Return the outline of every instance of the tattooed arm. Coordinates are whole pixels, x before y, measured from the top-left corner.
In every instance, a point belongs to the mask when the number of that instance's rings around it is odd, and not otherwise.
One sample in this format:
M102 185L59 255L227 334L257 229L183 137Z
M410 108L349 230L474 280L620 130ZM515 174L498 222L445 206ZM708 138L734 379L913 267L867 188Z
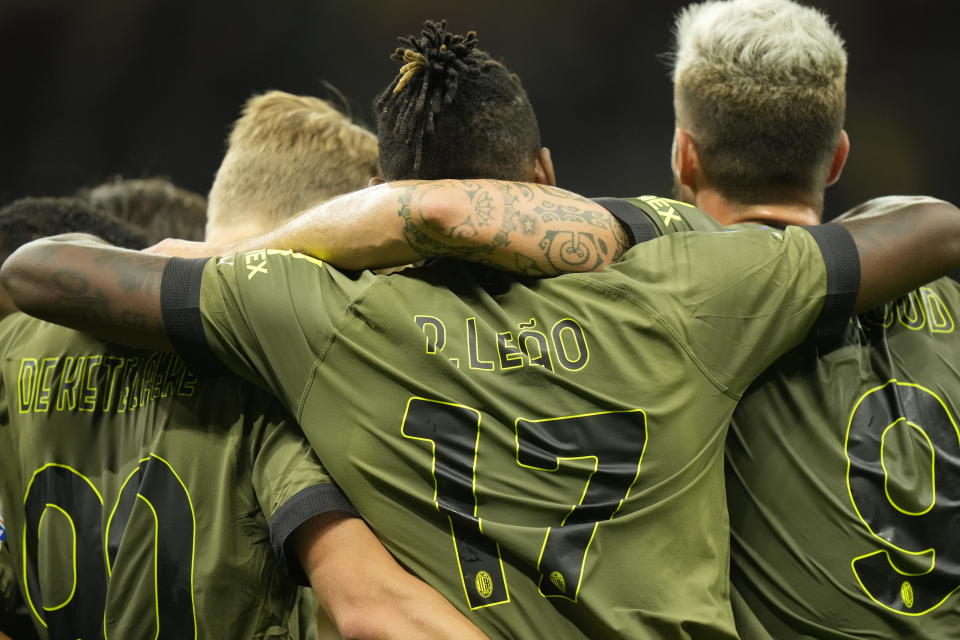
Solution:
M86 332L105 340L138 347L168 350L172 348L165 336L161 314L160 291L163 270L169 258L114 247L93 236L82 234L65 234L31 242L21 247L6 260L0 273L0 281L7 290L18 309L36 317Z
M198 258L261 248L291 249L319 257L343 268L393 266L416 261L427 256L454 256L495 265L530 275L550 275L567 271L597 269L619 257L626 246L626 235L607 211L590 201L562 190L537 185L484 180L472 181L416 181L386 184L352 193L320 205L265 236L230 245L184 244L185 250L168 253ZM40 318L87 332L106 340L153 349L171 349L163 330L159 291L163 270L169 258L113 248L90 236L69 235L38 240L23 246L4 263L0 279L19 309Z
M526 275L545 276L568 272L597 270L619 258L629 243L620 224L604 208L589 200L557 188L536 184L484 181L445 181L417 186L401 196L400 216L407 245L419 255L456 257L487 264Z
M344 196L310 211L271 234L231 249L292 248L349 268L408 262L424 253L468 257L521 269L525 273L554 273L565 264L592 265L611 260L623 250L623 240L601 244L599 238L618 237L611 222L599 222L602 210L588 201L559 190L490 181L443 181L385 184ZM151 348L170 349L163 332L159 286L168 258L114 248L86 236L61 236L29 243L10 256L0 270L0 281L21 310L47 320L85 331L111 341ZM863 310L897 297L960 266L960 211L948 203L934 200L912 201L873 216L841 222L850 232L858 250L862 275L856 309ZM532 236L536 252L518 251L518 245L528 246ZM318 227L312 226L318 213L325 213ZM369 260L380 250L385 258L380 261ZM381 221L391 219L400 223L388 226ZM379 227L371 226L370 219L380 220Z
M265 248L291 249L317 257L343 268L354 269L402 265L429 257L454 257L479 262L526 275L542 276L574 271L594 271L617 259L627 247L627 238L621 226L606 210L590 200L554 187L489 180L398 181L373 187L337 198L310 210L275 231L256 238L227 245L198 245L183 243L161 245L154 251L192 257L218 255Z

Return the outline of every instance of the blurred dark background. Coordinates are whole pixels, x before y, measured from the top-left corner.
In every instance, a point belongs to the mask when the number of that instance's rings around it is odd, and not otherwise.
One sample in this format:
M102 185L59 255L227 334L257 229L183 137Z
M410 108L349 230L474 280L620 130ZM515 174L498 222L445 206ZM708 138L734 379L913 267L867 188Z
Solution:
M454 32L478 29L481 45L521 75L537 110L545 143L552 148L561 185L591 195L629 195L670 192L668 158L673 128L669 74L658 56L670 48L672 16L685 3L665 0L555 0L547 4L505 0L459 3L422 0L414 4L376 0L283 0L272 3L248 0L0 0L0 146L0 203L25 195L63 195L119 174L130 179L163 174L185 187L205 194L221 158L225 136L243 101L252 93L272 88L330 98L327 82L346 95L355 118L369 124L371 97L392 78L398 66L388 59L398 35L417 32L424 18L447 17ZM953 1L818 0L808 3L827 11L848 43L850 57L847 126L854 147L842 181L828 192L828 212L836 213L864 199L888 193L924 193L960 202L960 132L954 116L960 109L956 5Z

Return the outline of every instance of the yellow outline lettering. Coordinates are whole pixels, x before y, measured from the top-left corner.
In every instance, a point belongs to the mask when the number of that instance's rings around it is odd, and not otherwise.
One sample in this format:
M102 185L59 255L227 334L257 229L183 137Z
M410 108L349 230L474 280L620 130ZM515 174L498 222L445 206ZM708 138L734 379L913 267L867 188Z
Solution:
M476 317L466 318L468 349L468 365L471 370L491 371L495 369L494 361L482 360L479 354L479 340Z
M78 391L83 375L86 362L86 356L73 357L67 355L64 359L64 363L60 379L60 384L57 395L56 411L62 411L66 410L73 411L77 408Z
M563 318L553 325L551 333L557 360L564 369L573 372L583 369L589 363L590 353L585 334L581 324L572 318ZM572 332L577 346L578 355L576 360L569 358L567 354L566 345L563 341L563 333L565 329Z
M435 316L423 315L416 315L413 320L424 333L426 337L425 353L430 354L435 354L440 352L444 349L446 338L446 331L445 326L441 320ZM426 328L429 326L434 328L434 337L432 340Z
M25 414L30 412L33 406L37 383L39 364L37 358L22 358L20 362L18 374L18 405L20 414ZM24 391L26 383L30 385ZM26 403L23 401L26 397Z

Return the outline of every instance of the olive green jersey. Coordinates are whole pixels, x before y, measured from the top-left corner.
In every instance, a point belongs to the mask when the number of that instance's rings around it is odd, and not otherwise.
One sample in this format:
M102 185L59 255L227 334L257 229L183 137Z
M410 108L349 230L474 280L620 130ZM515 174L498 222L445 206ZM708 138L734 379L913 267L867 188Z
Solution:
M631 246L672 233L691 231L705 231L710 232L735 230L740 227L724 227L703 211L688 203L652 195L646 195L633 198L599 198L593 199L615 216L627 232ZM751 228L758 228L757 224Z
M728 533L722 470L726 424L740 394L759 372L804 336L820 315L833 273L824 257L856 249L843 228L833 227L816 238L804 229L678 234L633 248L623 261L600 273L567 275L545 280L521 279L451 260L389 276L340 272L310 257L279 251L257 251L211 261L172 260L163 280L166 316L196 313L192 328L171 332L171 339L196 358L202 344L232 369L274 391L294 414L334 478L392 552L494 638L735 638L728 597Z
M0 491L9 547L22 593L43 635L50 638L284 638L294 589L282 556L285 538L305 519L328 509L328 500L344 502L299 432L273 398L234 378L199 381L177 355L125 350L16 313L0 323L0 382Z
M727 446L727 483L732 533L733 608L739 633L745 639L840 638L952 638L960 635L960 546L954 534L960 527L960 444L956 410L960 397L960 329L956 328L960 305L960 286L946 277L876 311L851 319L840 348L817 351L809 344L794 350L761 376L736 409ZM633 211L616 202L609 208L625 222L655 227L651 233L635 233L635 240L717 224L690 206L647 196L631 200Z
M728 445L728 489L733 535L733 583L752 614L773 638L954 638L960 635L960 438L957 409L960 405L960 288L947 278L918 289L903 299L852 321L840 348L819 355L808 350L793 351L766 374L744 398L735 415Z

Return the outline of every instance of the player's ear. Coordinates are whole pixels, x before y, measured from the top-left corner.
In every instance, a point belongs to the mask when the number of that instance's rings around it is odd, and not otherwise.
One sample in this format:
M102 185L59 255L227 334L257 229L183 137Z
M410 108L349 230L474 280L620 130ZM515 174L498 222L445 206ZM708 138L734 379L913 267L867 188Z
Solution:
M694 138L688 130L681 128L676 128L674 137L672 153L672 166L676 182L680 185L687 188L696 193L698 186L698 178L701 172L699 154Z
M368 182L368 186L374 186L386 183L384 179L378 176L372 176Z
M834 153L830 171L828 175L826 186L834 184L839 178L845 165L850 149L850 143L848 135L845 130L841 130L840 134L840 138Z
M550 152L547 147L541 147L535 160L534 174L534 182L545 185L552 186L556 186L557 182Z

